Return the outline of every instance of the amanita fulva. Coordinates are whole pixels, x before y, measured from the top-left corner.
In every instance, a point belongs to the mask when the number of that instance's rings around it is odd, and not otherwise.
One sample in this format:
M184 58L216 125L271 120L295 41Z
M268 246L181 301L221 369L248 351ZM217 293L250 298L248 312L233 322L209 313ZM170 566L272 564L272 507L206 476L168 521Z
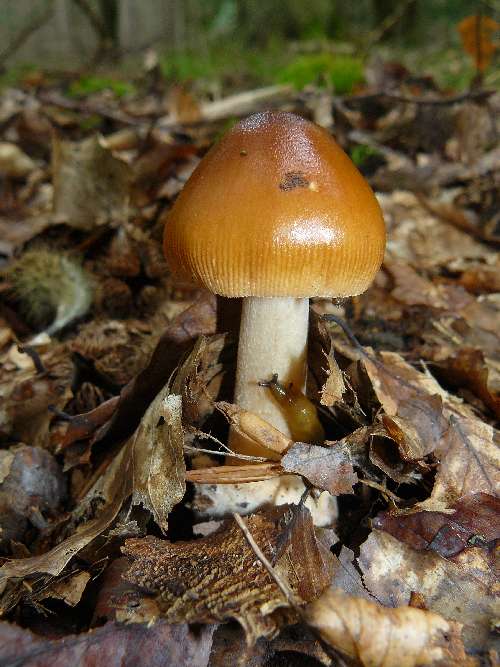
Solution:
M296 391L305 391L309 296L342 297L360 294L369 286L381 264L385 245L385 229L381 211L372 190L350 160L325 129L291 113L266 112L253 115L234 126L207 154L189 179L168 216L165 228L164 249L168 263L174 274L204 287L218 295L243 298L236 377L235 402L240 406L259 415L288 436L292 436L286 414L270 391L258 384L276 373L282 386L292 385ZM265 455L270 453L232 432L229 443L233 450L245 454Z

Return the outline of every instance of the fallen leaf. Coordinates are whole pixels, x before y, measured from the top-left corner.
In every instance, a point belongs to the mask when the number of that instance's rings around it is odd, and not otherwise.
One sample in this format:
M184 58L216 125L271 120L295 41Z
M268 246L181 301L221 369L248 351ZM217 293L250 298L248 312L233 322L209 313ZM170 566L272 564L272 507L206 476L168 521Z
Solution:
M475 300L462 286L434 284L422 276L407 264L392 261L385 264L395 281L395 286L391 293L394 298L407 305L419 305L446 311L453 313L458 313Z
M382 353L382 362L363 357L363 362L372 382L373 388L380 402L390 419L386 421L391 431L391 421L397 426L394 418L402 408L405 420L411 420L414 433L419 433L424 440L426 435L432 444L431 451L440 462L431 497L419 505L419 509L445 510L463 496L480 492L494 493L500 481L500 454L495 442L496 435L493 428L473 415L472 411L451 395L444 391L430 375L421 373L405 362L399 355L392 353ZM439 405L436 396L441 396L443 403L442 413L431 413ZM425 417L421 417L422 406L426 406ZM445 420L449 425L444 430Z
M232 427L236 432L263 447L269 452L269 458L273 460L279 460L279 455L287 451L292 444L292 440L287 437L280 431L257 415L236 405L221 401L214 405L226 416Z
M74 607L80 602L82 595L91 577L88 572L82 571L68 577L58 580L46 589L40 599L54 598L62 600L70 606Z
M353 551L343 545L339 555L335 562L335 568L333 577L329 587L332 589L339 589L346 593L355 597L376 600L364 586L359 569Z
M119 398L115 396L102 403L89 412L73 416L68 421L68 426L57 447L58 453L63 451L76 442L90 438L96 431L100 427L112 416L116 408Z
M258 637L274 635L280 623L273 611L288 607L288 602L253 551L235 521L230 518L216 532L193 541L173 543L150 536L143 539L127 540L122 551L134 560L125 578L155 595L163 616L170 622L196 622L209 623L227 620L231 618L238 620L245 630L248 643L253 644ZM246 518L248 529L280 577L286 582L300 601L307 601L317 597L328 583L331 575L332 557L328 550L317 540L309 511L302 507L281 506L268 508Z
M0 142L0 174L5 178L25 178L30 172L34 170L36 166L32 159L27 155L15 144L4 142Z
M146 624L120 624L111 622L102 627L83 633L53 640L38 636L28 630L6 623L0 623L0 662L11 667L18 665L29 667L66 667L71 664L81 667L135 667L139 665L148 665L148 667L179 667L184 664L193 667L207 667L214 626L205 626L193 631L186 625L170 625L161 620L152 625Z
M2 366L2 376L0 380L0 399L2 406L0 413L0 432L8 436L10 440L18 441L32 446L49 447L49 428L54 416L49 410L49 405L62 410L73 395L70 387L74 369L64 345L57 345L46 352L39 355L42 363L47 372L40 374L31 369L25 370L9 367L5 358L0 359Z
M495 540L500 540L500 525L498 519L500 512L500 500L484 493L478 493L463 498L450 507L454 513L445 513L430 511L415 512L410 514L389 512L383 512L373 519L372 527L387 532L417 550L431 550L448 559L452 558L465 549L475 546L487 546Z
M473 59L478 70L484 72L490 63L497 46L492 39L494 33L500 29L500 24L490 17L481 15L472 15L465 18L458 24L457 28L461 37L463 48Z
M96 434L94 444L103 447L122 441L131 435L138 425L147 407L162 388L167 380L176 368L182 355L193 345L198 336L213 333L215 329L216 313L216 301L214 295L206 292L197 301L179 315L166 329L152 354L148 364L122 391L113 416Z
M320 403L326 406L331 406L340 401L346 390L343 375L334 356L334 347L330 333L318 314L311 307L308 338L309 342L308 351L308 366L318 387Z
M131 481L128 475L119 474L123 465L123 460L129 451L125 448L115 458L108 469L110 474L102 476L89 492L83 503L75 513L75 517L80 514L84 514L87 507L98 501L97 505L104 503L94 518L80 524L76 529L74 533L45 553L33 557L13 560L6 562L0 569L0 593L4 591L11 580L20 580L33 574L44 573L56 576L60 574L71 559L109 526L117 516L124 500L131 493ZM8 596L6 604L5 600L3 605L7 604L7 608L13 603ZM6 611L5 605L2 611Z
M333 495L348 494L353 493L352 486L358 482L357 476L354 472L348 449L339 444L323 447L301 443L294 443L281 459L281 465L285 472L300 474L316 487L327 491Z
M460 637L460 625L446 620L437 614L409 607L387 608L366 599L351 597L340 591L328 590L319 598L306 607L306 620L311 627L318 631L322 638L335 649L362 666L375 665L382 667L417 667L423 665L437 665L451 667L458 667L477 664L474 660L467 658Z
M497 614L498 601L496 591L496 578L491 557L485 549L473 548L462 551L452 561L444 559L435 552L416 551L391 535L378 530L373 530L366 541L361 546L359 561L365 586L380 603L393 607L408 604L412 591L417 591L422 595L428 608L446 618L463 624L463 638L467 650L485 651L492 647L494 639L491 633L491 621Z
M493 387L492 376L492 369L481 350L467 347L463 347L457 350L447 350L443 353L440 349L435 350L430 358L434 362L433 371L438 378L445 381L447 385L457 389L465 387L471 390L496 416L500 418L500 403L499 386Z
M161 529L166 532L168 525L168 516L173 507L181 500L185 492L185 467L184 460L181 397L170 393L170 386L168 382L149 407L130 444L132 454L131 471L133 475L133 486L132 505L140 504L150 510Z
M443 405L442 398L438 395L419 395L415 391L415 395L405 399L401 399L397 408L397 414L390 416L386 414L382 415L382 422L388 434L398 444L399 454L406 461L420 461L436 449L447 430L449 425L443 414Z
M430 499L420 504L421 508L437 509L451 507L456 500L464 496L482 492L492 494L496 494L500 484L500 450L495 442L496 434L492 426L476 418L451 414L450 419L450 427L436 451L440 464Z
M53 139L52 175L54 186L54 213L57 219L77 229L91 230L95 227L109 222L125 220L127 216L130 170L126 163L114 156L101 137L95 135L76 143L64 141L54 134Z

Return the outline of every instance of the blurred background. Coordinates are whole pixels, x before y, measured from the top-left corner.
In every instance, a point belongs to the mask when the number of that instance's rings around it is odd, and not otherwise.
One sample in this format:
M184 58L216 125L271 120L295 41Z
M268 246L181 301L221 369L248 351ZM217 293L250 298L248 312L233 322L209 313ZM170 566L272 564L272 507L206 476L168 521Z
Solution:
M349 94L365 82L366 68L375 57L395 61L411 70L430 73L442 89L465 90L475 75L475 63L464 47L458 25L467 16L482 14L498 20L500 4L497 0L474 2L470 0L360 0L353 2L338 0L202 0L25 0L0 0L0 66L3 83L11 84L39 69L62 71L99 71L102 77L83 81L69 92L93 92L101 86L111 87L118 96L132 91L134 80L153 48L160 74L167 80L196 88L201 94L216 97L221 93L277 83L290 83L299 89L308 84L330 86L337 94ZM500 82L500 74L493 58L484 69L484 83L493 87ZM104 79L107 75L117 80L112 84Z

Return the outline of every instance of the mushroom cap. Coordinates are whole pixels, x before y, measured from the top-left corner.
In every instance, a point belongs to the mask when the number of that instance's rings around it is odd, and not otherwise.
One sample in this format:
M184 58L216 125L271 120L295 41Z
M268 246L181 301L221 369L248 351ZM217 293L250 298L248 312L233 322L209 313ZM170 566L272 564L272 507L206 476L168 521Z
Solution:
M385 245L385 228L380 207L370 187L351 161L326 130L294 114L281 112L263 112L251 116L234 126L206 155L192 174L166 218L164 250L168 264L175 275L226 297L277 297L346 296L360 294L369 286L382 262Z

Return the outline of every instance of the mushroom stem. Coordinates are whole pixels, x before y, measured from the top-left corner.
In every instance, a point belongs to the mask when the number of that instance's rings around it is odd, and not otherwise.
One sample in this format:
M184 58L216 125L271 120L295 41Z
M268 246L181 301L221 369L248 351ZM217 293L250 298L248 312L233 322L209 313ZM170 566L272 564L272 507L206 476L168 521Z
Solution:
M286 414L268 389L258 385L261 381L271 379L273 374L277 374L282 385L293 383L294 388L305 392L307 366L306 362L309 309L309 298L298 298L279 297L272 298L248 297L243 299L238 355L235 392L235 403L245 409L257 414L287 436L291 434ZM229 441L230 448L238 453L273 457L269 451L231 430Z

